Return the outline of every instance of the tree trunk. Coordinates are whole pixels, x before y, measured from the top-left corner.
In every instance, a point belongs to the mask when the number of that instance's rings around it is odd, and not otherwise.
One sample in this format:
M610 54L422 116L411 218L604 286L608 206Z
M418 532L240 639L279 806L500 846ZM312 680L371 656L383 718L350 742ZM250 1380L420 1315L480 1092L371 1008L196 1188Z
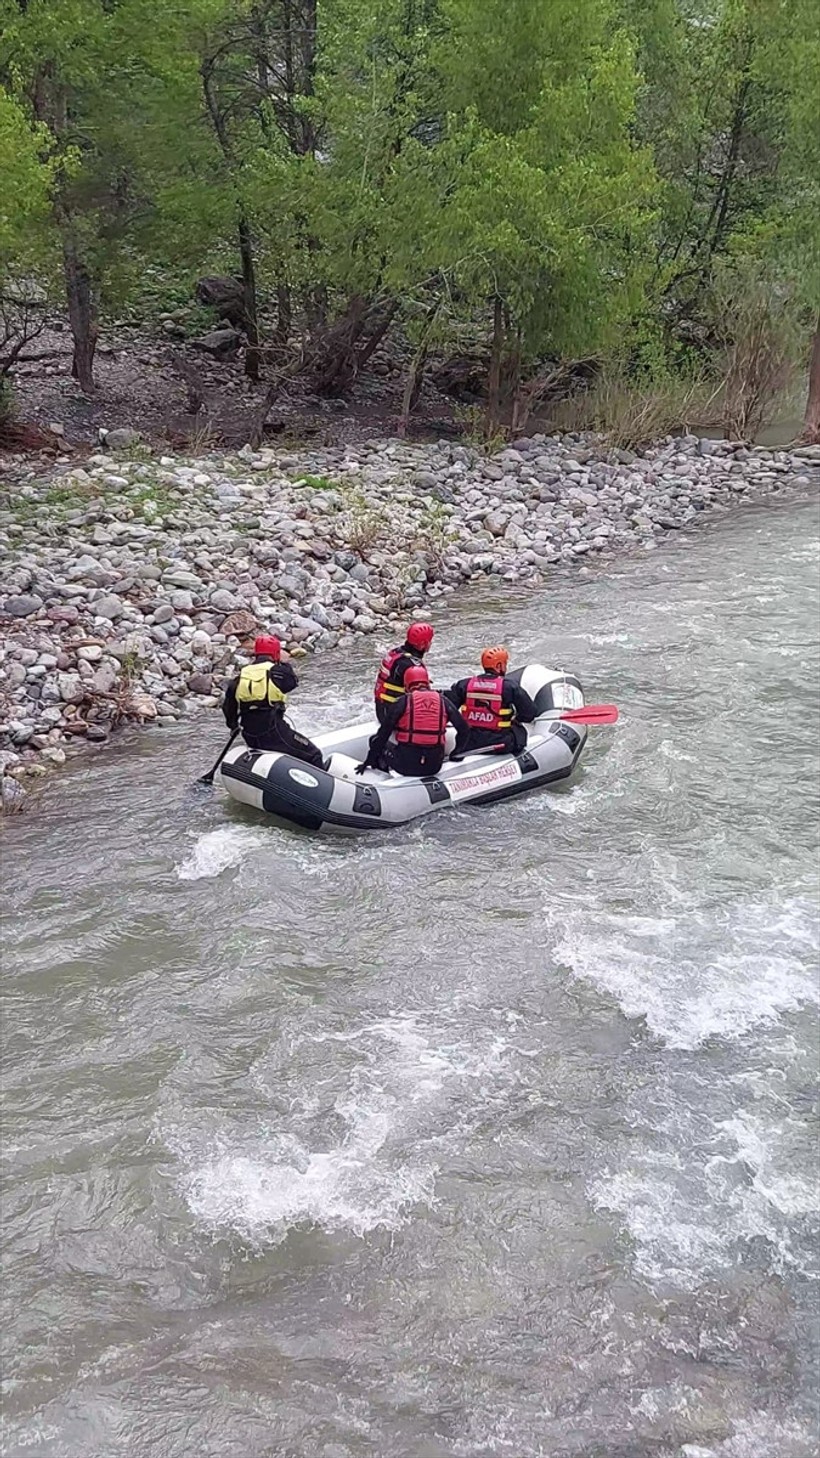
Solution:
M807 444L820 444L820 317L814 334L809 374L809 383L803 430L801 438Z
M348 388L356 374L356 348L364 330L367 311L367 301L362 295L355 295L350 298L344 315L327 333L317 348L314 369L315 387L320 394L333 395Z
M237 229L243 287L243 310L247 347L245 357L245 374L253 380L258 380L260 358L255 269L250 225L241 198L237 194ZM224 115L220 107L216 84L216 57L205 58L200 67L200 74L206 107L229 173L234 171L236 165L230 136Z
M273 375L262 402L253 419L248 438L248 442L253 449L258 449L264 438L265 428L272 408L285 382L299 373L304 366L304 360L300 354L287 366Z
M85 394L93 394L95 390L93 367L98 334L97 316L90 273L79 254L73 232L65 231L63 239L63 266L70 326L74 343L72 374Z
M409 366L404 388L400 415L397 427L397 432L400 438L405 438L407 434L411 415L420 393L424 370L428 353L428 344L425 339L416 350Z
M377 317L372 330L357 352L356 357L356 373L359 374L375 352L385 337L398 311L399 303L395 301L390 303L381 315Z
M487 423L488 434L497 430L500 418L501 394L501 370L504 335L504 317L503 302L500 296L495 296L493 304L493 328L488 386Z
M61 237L64 279L68 312L74 347L71 373L86 395L94 392L93 366L98 334L97 312L91 272L80 251L70 205L66 199L66 176L64 168L64 156L60 155L55 177L54 215ZM35 79L33 105L36 118L47 126L62 150L68 130L68 96L66 86L60 81L54 61L47 61L39 68Z
M287 347L290 337L292 326L292 303L290 289L287 283L277 285L277 324L274 336L274 340L277 346L283 348Z
M303 290L302 302L309 334L315 334L325 329L327 325L328 301L327 288L323 283ZM314 238L308 237L306 241L309 254L317 253L319 245Z
M197 415L203 406L204 400L204 388L201 376L187 360L180 354L173 351L169 356L170 363L185 382L187 393L187 409L190 414Z
M398 433L403 439L408 432L410 418L419 398L432 335L433 326L442 301L437 298L428 309L420 341L411 361L407 374L398 424Z
M256 382L259 378L260 356L255 269L253 250L250 226L243 211L238 222L238 235L243 287L243 305L244 323L247 340L244 367L245 376Z

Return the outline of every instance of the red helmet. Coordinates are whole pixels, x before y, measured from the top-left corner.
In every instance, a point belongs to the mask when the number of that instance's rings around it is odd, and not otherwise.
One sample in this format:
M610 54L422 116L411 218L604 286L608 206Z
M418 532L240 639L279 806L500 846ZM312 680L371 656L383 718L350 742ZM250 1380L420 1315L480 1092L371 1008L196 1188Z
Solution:
M431 646L434 636L434 629L430 623L414 622L408 627L406 635L406 642L408 646L422 652L427 651Z
M429 688L430 681L427 669L422 665L414 665L406 669L403 680L403 687L406 693L416 688Z
M258 657L262 657L269 658L276 662L280 661L281 651L281 643L279 639L272 635L261 635L256 638L254 644L254 654Z

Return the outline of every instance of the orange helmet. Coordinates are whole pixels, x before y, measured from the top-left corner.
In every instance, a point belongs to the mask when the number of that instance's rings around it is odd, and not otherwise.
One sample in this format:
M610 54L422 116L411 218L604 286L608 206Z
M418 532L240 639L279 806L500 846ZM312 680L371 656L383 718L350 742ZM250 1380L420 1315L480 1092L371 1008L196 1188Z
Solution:
M503 676L507 670L509 658L507 649L497 646L484 649L481 656L481 667L489 672L494 672Z

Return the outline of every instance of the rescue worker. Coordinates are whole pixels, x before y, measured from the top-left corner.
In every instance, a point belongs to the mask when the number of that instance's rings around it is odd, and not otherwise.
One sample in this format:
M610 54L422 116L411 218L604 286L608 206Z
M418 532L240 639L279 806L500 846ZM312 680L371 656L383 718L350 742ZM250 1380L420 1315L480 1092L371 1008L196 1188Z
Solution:
M482 674L456 681L447 692L448 698L458 707L469 731L467 753L477 751L520 754L526 745L526 732L523 726L536 718L536 710L530 696L516 683L507 677L508 653L502 646L484 649L481 658Z
M454 757L467 740L467 727L455 706L440 692L431 688L426 666L414 665L406 669L404 677L404 693L389 707L382 723L371 739L366 760L355 768L359 775L368 767L393 770L405 776L424 777L436 775L441 768L445 757L445 738L448 721L456 728L457 736ZM391 733L395 733L395 744L387 744Z
M374 689L376 713L379 723L383 724L391 707L396 703L403 693L404 677L408 668L420 665L434 638L434 628L428 623L414 623L409 625L403 645L389 650L382 661Z
M285 719L286 695L298 687L298 678L287 656L283 658L280 640L273 635L261 635L254 640L254 662L243 667L226 688L222 708L227 725L232 730L240 728L248 748L281 752L322 768L325 760L319 748L293 728Z

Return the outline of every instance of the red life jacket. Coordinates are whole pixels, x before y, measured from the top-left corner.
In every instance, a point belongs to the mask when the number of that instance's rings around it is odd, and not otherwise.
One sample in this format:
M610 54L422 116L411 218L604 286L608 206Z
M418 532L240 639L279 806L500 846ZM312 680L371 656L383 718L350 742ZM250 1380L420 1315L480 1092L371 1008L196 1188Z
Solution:
M442 695L434 689L416 689L407 695L407 703L395 729L395 738L398 743L415 745L420 748L444 747L445 741L447 716Z
M503 692L504 680L502 676L480 675L470 679L466 688L465 702L461 707L461 714L471 729L493 732L505 732L511 727L513 720L513 709L503 705Z
M388 704L395 704L404 692L403 686L392 679L392 670L396 662L401 658L408 655L405 647L398 647L390 650L382 661L374 689L374 696L376 701Z

